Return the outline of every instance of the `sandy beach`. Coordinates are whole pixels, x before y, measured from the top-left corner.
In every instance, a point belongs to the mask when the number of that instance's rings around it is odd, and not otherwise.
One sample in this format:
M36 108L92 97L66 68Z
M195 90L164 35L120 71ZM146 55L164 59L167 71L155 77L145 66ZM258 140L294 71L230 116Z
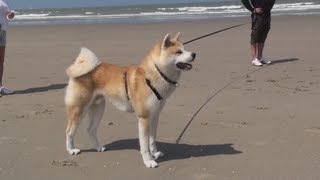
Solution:
M64 106L64 90L68 80L64 70L74 61L81 47L88 47L102 60L117 64L138 64L152 46L167 33L181 32L182 42L217 30L249 21L249 17L241 18L228 18L203 21L132 24L60 25L52 26L11 27L8 31L4 81L5 85L16 90L16 94L0 97L0 180L39 180L74 179L78 180L95 179L151 179L155 180L172 179L245 180L315 180L320 179L320 110L320 70L319 59L320 25L319 16L273 16L272 28L268 37L264 54L273 64L262 67L252 67L249 49L249 25L230 30L186 45L185 49L198 53L193 70L182 74L180 85L168 101L160 117L158 133L158 146L167 155L159 161L159 168L149 169L144 166L139 152L137 122L134 114L124 113L107 104L105 115L98 130L98 136L101 143L106 145L107 151L100 153L91 149L86 131L86 120L82 123L74 143L83 151L80 155L72 156L65 151L65 139L66 117ZM174 143L190 119L202 104L217 93L195 118L183 136L179 144Z

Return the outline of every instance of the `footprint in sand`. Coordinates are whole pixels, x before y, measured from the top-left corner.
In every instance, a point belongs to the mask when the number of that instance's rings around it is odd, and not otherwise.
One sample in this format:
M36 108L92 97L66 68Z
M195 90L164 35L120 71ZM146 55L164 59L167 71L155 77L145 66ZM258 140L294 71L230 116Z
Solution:
M247 79L246 82L249 83L255 82L257 80L251 79Z
M320 134L320 127L311 127L313 128L309 128L304 131L315 134Z
M217 114L221 115L224 114L224 111L220 110L216 111L216 115Z
M305 92L309 91L308 86L301 85L303 86L299 86L294 89L296 91L301 92Z
M79 167L79 165L76 161L70 160L53 160L51 163L51 165L59 167Z
M17 115L16 118L18 119L27 117L24 115Z
M36 110L35 115L51 115L53 111L54 110L47 109L42 110L44 111L37 111Z
M3 144L23 144L27 143L27 139L25 138L17 138L5 136L1 136L3 137L0 137L0 145Z
M273 83L278 82L278 80L270 79L268 79L267 82Z
M248 126L248 123L244 121L239 121L237 122L228 123L226 122L220 122L219 124L224 127L231 128L243 128Z
M248 88L244 90L251 92L256 91L256 89L252 88Z
M308 71L312 72L315 71L319 71L320 69L316 69L312 67L310 67Z
M318 82L309 82L309 85L314 86L314 85L318 85L320 83Z
M251 108L253 108L259 111L264 111L269 110L269 108L264 106L254 106Z
M311 91L308 89L309 87L305 85L298 86L294 88L290 87L287 87L279 84L275 84L276 87L283 89L289 90L293 90L292 94L293 93L294 94L298 92L304 92Z

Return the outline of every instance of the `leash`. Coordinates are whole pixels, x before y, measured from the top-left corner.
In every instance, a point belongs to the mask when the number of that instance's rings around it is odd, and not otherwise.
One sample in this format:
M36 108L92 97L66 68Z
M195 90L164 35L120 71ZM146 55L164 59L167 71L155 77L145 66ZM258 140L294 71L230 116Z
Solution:
M248 76L250 74L254 73L263 69L268 66L264 66L264 67L255 70L245 74L234 80L229 83L220 89L208 98L197 110L188 122L180 134L176 141L176 144L179 144L184 134L192 122L201 110L215 97L225 89L230 86L230 85L243 78L244 77ZM185 45L203 38L225 31L238 27L246 25L252 22L247 22L249 23L244 23L235 25L230 27L225 28L211 33L198 37L183 43L183 45Z
M269 66L264 66L260 68L252 71L243 75L232 81L220 89L208 98L198 109L191 118L185 127L180 134L176 141L176 145L177 143L178 145L182 137L191 123L195 118L197 115L205 106L210 101L220 93L224 90L231 85L244 77L247 77L249 75L259 71Z
M208 34L198 37L183 43L183 45L185 45L198 40L212 35L217 34L221 32L222 32L238 27L246 25L252 22L246 22L248 23L244 23L236 25L222 29Z

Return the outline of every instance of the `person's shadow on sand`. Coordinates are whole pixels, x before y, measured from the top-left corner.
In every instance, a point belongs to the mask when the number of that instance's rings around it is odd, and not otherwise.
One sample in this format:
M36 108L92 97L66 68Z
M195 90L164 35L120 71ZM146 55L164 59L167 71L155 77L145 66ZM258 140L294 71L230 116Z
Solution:
M39 87L30 88L22 90L17 90L13 93L16 94L29 94L33 93L46 92L52 90L57 90L65 88L68 85L65 83L61 84L52 84L47 86Z
M233 148L233 144L225 144L203 145L198 145L180 144L161 142L157 142L157 146L159 150L163 152L165 155L164 157L158 160L160 162L174 160L183 159L187 159L193 157L200 157L218 155L224 154L225 155L230 155L242 153L242 152L237 150ZM109 144L105 145L106 149L106 152L110 151L132 149L139 150L139 143L138 139L124 139L126 140L121 140L113 142ZM82 152L95 152L95 150L82 150Z
M271 64L269 65L272 65L284 63L288 63L300 60L297 58L287 58L289 59L285 59L275 60L271 61Z

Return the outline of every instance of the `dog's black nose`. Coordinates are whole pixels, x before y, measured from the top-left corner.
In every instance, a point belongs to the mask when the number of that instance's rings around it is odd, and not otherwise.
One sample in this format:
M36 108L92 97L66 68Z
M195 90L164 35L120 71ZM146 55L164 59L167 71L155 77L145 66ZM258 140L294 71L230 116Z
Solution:
M196 53L192 53L191 55L194 60L196 56Z

